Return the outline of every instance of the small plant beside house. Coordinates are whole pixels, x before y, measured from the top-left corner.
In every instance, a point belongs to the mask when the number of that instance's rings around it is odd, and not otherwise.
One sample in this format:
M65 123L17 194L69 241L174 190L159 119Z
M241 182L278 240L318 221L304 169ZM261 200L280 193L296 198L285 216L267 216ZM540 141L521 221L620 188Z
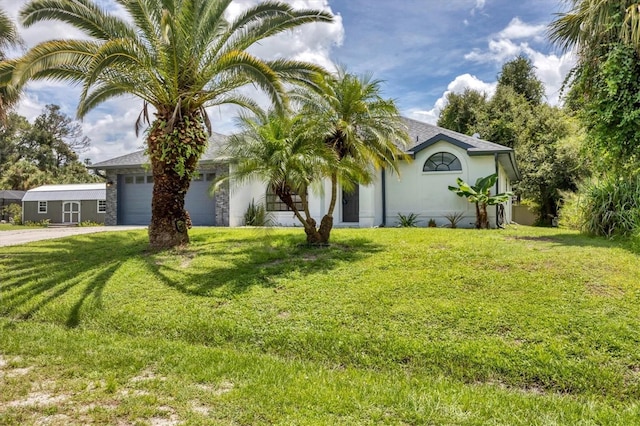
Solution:
M449 222L450 223L449 227L453 229L457 228L458 223L464 218L464 212L452 212L454 213L449 213L445 215L445 217Z
M410 227L417 227L418 222L419 218L419 215L414 213L410 213L406 215L401 214L403 213L398 213L398 227L403 227L401 228Z
M269 226L272 224L272 220L264 205L265 204L256 204L254 199L252 199L251 203L248 205L247 210L244 215L244 222L245 226Z
M495 186L498 177L495 173L486 177L477 178L475 185L469 185L460 178L456 179L458 186L449 186L448 189L461 197L465 197L470 202L475 204L476 208L476 218L475 227L478 229L489 229L489 223L488 219L487 206L499 204L507 201L512 194L511 191L490 196L491 189Z

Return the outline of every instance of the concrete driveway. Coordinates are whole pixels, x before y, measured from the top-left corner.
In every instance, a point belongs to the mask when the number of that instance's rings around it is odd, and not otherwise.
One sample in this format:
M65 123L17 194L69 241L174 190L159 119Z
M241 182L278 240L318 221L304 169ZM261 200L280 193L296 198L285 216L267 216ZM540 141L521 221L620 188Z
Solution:
M145 226L96 226L94 227L85 227L53 228L31 229L4 231L0 231L0 247L5 246L17 245L35 241L53 239L76 235L112 231L119 231L139 229L145 229Z

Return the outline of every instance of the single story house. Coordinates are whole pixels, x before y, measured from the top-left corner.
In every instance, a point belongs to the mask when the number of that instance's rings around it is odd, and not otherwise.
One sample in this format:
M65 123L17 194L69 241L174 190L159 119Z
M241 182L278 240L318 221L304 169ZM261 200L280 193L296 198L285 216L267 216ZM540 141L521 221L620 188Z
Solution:
M0 190L0 221L8 222L10 220L10 216L6 208L10 205L13 204L21 205L22 199L26 191L10 190Z
M40 222L44 220L54 223L76 224L82 222L88 221L96 223L104 223L106 208L106 183L92 183L88 184L45 185L27 191L22 200L23 212L23 222Z
M426 226L430 218L439 226L449 225L448 216L458 214L464 217L457 226L470 228L475 221L475 206L448 190L448 185L455 185L458 177L472 184L479 178L498 172L499 178L493 193L510 191L512 182L519 178L513 149L422 122L406 118L405 122L412 142L406 150L413 160L400 163L400 175L384 170L378 171L374 182L366 186L360 186L350 193L339 190L339 202L334 213L335 226L366 227L398 225L398 214L418 214L420 219L419 226ZM264 203L276 223L283 226L300 226L286 206L259 181L241 185L231 182L210 197L209 190L212 181L218 176L229 173L229 165L218 161L220 150L227 139L224 135L214 134L207 149L200 162L199 173L192 183L186 197L186 206L194 225L244 226L244 215L251 201ZM153 178L143 150L131 154L94 164L90 167L103 172L107 178L107 199L105 224L110 225L149 224L151 216L151 198ZM324 182L310 198L310 213L319 220L329 206L330 183ZM511 201L504 207L504 221L511 223ZM490 223L496 227L497 208L489 209Z

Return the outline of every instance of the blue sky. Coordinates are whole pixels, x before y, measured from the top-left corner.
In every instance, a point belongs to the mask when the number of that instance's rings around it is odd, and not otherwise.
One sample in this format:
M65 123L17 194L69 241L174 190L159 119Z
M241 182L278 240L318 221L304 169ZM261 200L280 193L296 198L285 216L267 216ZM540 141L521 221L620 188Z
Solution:
M469 86L493 94L497 74L504 62L522 53L533 61L538 76L547 86L547 101L556 105L562 80L574 62L573 55L556 51L545 39L545 28L562 6L561 0L514 1L509 0L286 0L296 7L323 8L335 14L335 23L309 25L261 44L254 52L266 58L288 56L316 62L328 67L338 63L357 73L369 72L383 81L383 93L387 97L395 99L403 115L434 124L447 92L460 92ZM83 122L84 133L92 139L92 148L81 156L95 162L125 154L140 148L144 141L134 136L134 123L142 106L136 99L124 98L106 103L88 115ZM68 115L74 116L79 90L61 83L42 81L30 84L17 111L31 120L36 117L47 103L58 103ZM28 47L51 37L79 37L79 33L63 24L49 23L24 30L23 35ZM233 119L236 113L232 107L209 111L215 130L225 134L233 131ZM0 6L14 16L26 0L0 0ZM259 0L237 0L231 12L235 13ZM100 4L116 13L122 13L111 0L98 0Z

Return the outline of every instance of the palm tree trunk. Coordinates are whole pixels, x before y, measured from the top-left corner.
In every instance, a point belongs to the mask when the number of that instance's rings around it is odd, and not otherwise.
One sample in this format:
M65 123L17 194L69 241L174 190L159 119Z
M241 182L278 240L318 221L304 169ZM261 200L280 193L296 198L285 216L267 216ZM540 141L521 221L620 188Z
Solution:
M152 200L152 216L149 228L149 240L151 248L160 249L173 247L189 243L188 229L191 225L188 214L184 208L186 194L190 186L191 178L201 154L206 146L207 139L203 129L195 128L202 123L197 114L185 115L178 118L171 130L166 124L170 116L166 114L157 118L152 127L147 141L154 180Z
M319 230L318 230L320 237L320 244L329 244L330 235L333 225L333 214L337 200L337 175L334 171L331 176L331 197L329 207L326 215L322 218Z

